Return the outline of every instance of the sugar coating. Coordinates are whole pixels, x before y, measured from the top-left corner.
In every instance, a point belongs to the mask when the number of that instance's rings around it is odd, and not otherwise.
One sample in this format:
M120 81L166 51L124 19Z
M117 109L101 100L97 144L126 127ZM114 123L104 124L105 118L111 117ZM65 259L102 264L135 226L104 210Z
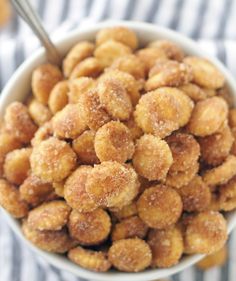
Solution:
M152 257L151 251L148 245L145 241L138 238L132 238L128 239L124 239L116 241L113 244L110 248L108 254L108 258L114 267L122 271L129 272L137 272L141 271L150 266Z
M206 59L197 57L189 56L183 59L183 61L190 66L191 66L193 73L193 81L197 84L203 87L211 89L216 89L221 88L224 84L225 79L222 73L210 62Z
M110 121L111 118L102 105L100 101L96 91L94 90L90 90L92 91L87 92L87 94L82 95L79 99L78 104L76 104L81 115L81 119L84 121L91 130L98 130L99 127Z
M64 253L66 252L77 244L77 242L76 242L70 238L66 230L64 229L56 231L42 231L36 230L31 228L28 223L27 220L24 220L22 225L22 229L23 233L28 240L35 245L41 249L49 252L58 253Z
M90 77L81 77L79 78L73 79L68 82L69 90L68 94L69 102L70 103L77 103L82 95L86 95L86 93L96 87L96 83L94 79Z
M101 103L107 111L113 118L121 120L128 120L132 111L132 105L131 100L125 88L122 84L118 79L110 78L105 78L97 84L97 92Z
M104 42L95 48L94 55L95 57L100 63L104 68L109 66L113 63L115 59L124 55L130 54L132 52L131 48L124 44L119 42L112 39L108 39L110 40Z
M100 206L112 207L116 207L120 208L124 206L129 204L134 199L138 192L139 186L138 178L136 173L133 168L125 166L115 161L106 161L94 167L89 176L86 183L86 190L90 197Z
M102 44L107 41L112 40L116 40L114 41L120 42L128 46L132 49L136 49L138 45L138 40L136 35L133 31L128 29L124 27L118 26L120 27L105 28L99 31L96 36L96 43L98 46Z
M178 227L172 227L166 230L155 230L153 229L149 232L147 241L152 251L152 267L156 268L154 267L165 268L170 267L178 263L183 253L184 246L182 233Z
M60 181L67 177L71 172L74 168L76 164L76 155L68 144L53 137L50 138L40 143L40 144L34 147L31 155L30 160L31 168L34 174L43 180L50 182L56 181Z
M142 239L143 238L146 236L148 229L147 225L137 216L131 216L114 225L114 227L111 234L112 241L114 241L124 239L137 237Z
M198 212L203 211L207 209L211 201L211 193L209 187L205 184L200 176L195 176L188 184L179 188L178 191L181 196L183 204L183 208L185 211L192 212Z
M111 121L97 130L95 137L94 142L95 151L97 156L101 162L106 161L115 161L123 163L132 158L134 151L134 145L129 129L122 123L118 121Z
M181 198L177 192L173 189L169 187L162 185L158 185L149 188L145 190L139 198L137 203L138 213L139 216L149 227L157 229L165 229L175 224L180 217L182 213L182 202Z
M68 253L68 258L75 263L82 267L93 271L100 272L104 272L108 271L111 266L111 264L108 260L107 258L107 254L101 251L94 251L82 248L83 247L78 246L78 247L71 249Z
M188 134L180 133L170 135L166 140L170 148L173 158L173 163L170 168L170 171L183 171L191 167L198 159L200 155L200 147L197 141L192 135Z
M32 206L36 206L45 201L48 197L53 191L53 188L51 184L41 180L41 179L34 175L29 175L20 186L19 189L20 193L20 197Z
M139 80L140 79L145 79L145 67L141 59L136 56L132 54L129 54L118 58L114 61L110 67L110 69L116 69L121 71L126 72L132 75L135 79Z
M140 85L138 81L130 74L129 73L118 70L116 70L108 69L106 72L99 77L99 81L102 81L108 79L113 79L117 80L123 85L127 92L130 98L133 105L134 106L136 105L140 97L140 93L139 91Z
M198 214L194 216L187 226L185 234L185 246L190 252L195 253L206 254L210 254L217 251L222 248L225 243L227 239L227 227L226 222L223 216L218 212L210 211L206 211Z
M228 108L226 103L222 98L218 97L211 97L197 103L194 108L191 118L188 124L188 128L189 132L197 136L201 136L202 137L210 135L216 132L222 125L225 121L227 117L228 113Z
M26 202L20 198L20 193L18 189L13 185L7 181L3 179L0 179L0 205L10 213L13 217L17 218L21 218L25 217L28 213L28 206Z
M223 128L221 128L215 133L209 136L199 138L199 142L201 149L201 156L202 158L207 164L215 166L222 164L226 158L229 154L234 141L234 139L230 129L228 125L223 125Z
M70 235L75 239L82 245L88 245L86 246L96 245L106 240L110 232L111 228L111 222L110 218L108 214L105 210L99 209L90 212L84 213L79 212L76 210L72 210L69 219L68 227Z
M178 189L179 188L188 184L194 177L198 172L199 170L199 164L197 161L192 163L192 166L183 171L170 171L167 176L166 179L165 183L170 186Z
M34 122L39 126L43 125L45 123L51 119L52 115L52 114L48 107L37 100L36 99L32 99L28 106L29 114Z
M89 77L96 78L102 72L103 68L100 62L97 58L91 57L90 57L83 60L76 65L70 75L69 79L73 79L81 77Z
M182 61L184 57L184 53L182 49L177 45L169 40L160 39L155 41L154 41L148 44L149 47L156 48L163 50L167 57L170 59L178 61Z
M236 173L236 157L232 155L229 155L226 159L221 165L216 167L212 169L206 170L203 175L203 181L207 184L213 187L217 185L224 184L228 182Z
M157 61L154 66L150 69L149 73L149 77L145 84L145 88L148 92L149 91L156 89L160 87L167 86L178 87L182 85L188 84L192 79L192 72L190 67L186 64L171 60L162 59Z
M38 65L32 73L31 94L24 103L14 102L7 107L4 119L0 123L0 205L14 217L21 219L23 233L29 241L43 250L55 253L65 253L72 262L86 269L99 272L106 272L112 267L118 271L137 272L150 268L167 268L178 264L183 254L212 253L221 249L227 239L226 222L221 214L236 209L236 157L236 115L231 90L217 67L205 59L186 55L177 43L159 38L140 47L134 30L116 26L97 31L96 42L79 41L69 50L62 63L62 69L49 63ZM206 265L223 261L224 254L218 258L213 257Z
M68 102L68 91L69 93L68 81L64 80L65 81L61 81L56 84L51 91L49 96L48 105L52 113L54 114L64 108Z
M161 59L167 59L167 55L166 55L165 51L159 48L151 47L147 47L137 51L136 53L138 57L143 63L145 67L146 72L148 73L151 68L155 65L155 62Z
M85 41L77 43L75 46L74 45L68 53L63 61L63 73L65 77L69 77L69 76L76 65L77 64L86 58L91 56L94 50L94 44L90 42L86 41Z
M164 180L173 162L173 159L171 151L167 143L159 138L154 136L145 134L139 139L136 143L135 151L132 159L134 167L138 174L150 180Z
M57 66L47 63L48 64L43 64L39 66L33 71L32 76L32 81L31 83L33 94L38 101L46 105L48 102L49 96L51 91L56 84L63 79L63 78L62 74L60 70Z
M17 149L12 151L7 154L5 159L3 168L6 179L11 183L19 185L23 183L23 182L27 177L30 171L30 156L32 152L32 148L20 148L22 149Z
M85 131L87 127L86 120L83 119L81 114L79 110L79 106L76 104L68 104L52 118L52 125L54 136L65 139L73 139L80 135L83 131Z
M41 204L41 205L35 208L29 212L27 220L30 227L33 229L40 230L38 231L50 230L54 231L62 229L64 225L66 225L69 218L69 215L71 211L71 208L67 205L65 201L55 200L50 202Z
M68 204L74 209L80 212L90 212L96 209L98 207L97 206L94 201L90 198L86 191L85 186L87 179L90 175L92 168L91 166L87 166L83 165L85 166L81 166L74 171L67 179L64 186L64 197Z
M187 83L179 87L177 87L181 90L195 102L197 102L203 100L207 98L207 95L205 91L200 87L195 84L191 83Z
M13 136L21 142L24 143L29 143L37 129L37 127L33 122L29 115L28 110L26 106L19 102L13 102L7 107L6 112L4 117L6 128L6 129L10 131Z
M153 134L162 138L163 138L169 135L174 131L185 125L189 121L193 108L193 104L189 97L188 97L181 91L175 88L165 87L147 93L141 97L134 113L135 119L138 125L142 128L144 132Z

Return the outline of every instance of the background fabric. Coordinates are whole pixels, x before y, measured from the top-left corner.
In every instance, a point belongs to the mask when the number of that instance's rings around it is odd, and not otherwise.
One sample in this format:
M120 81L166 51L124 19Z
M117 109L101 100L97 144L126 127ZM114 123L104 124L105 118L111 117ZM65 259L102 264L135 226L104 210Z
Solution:
M98 22L109 18L116 19L145 21L171 28L197 40L198 44L208 52L215 55L236 75L236 0L230 0L30 0L38 12L47 30L55 37L60 37L69 30ZM0 209L0 281L83 281L68 273L61 271L51 266L31 252L12 232L4 220ZM0 30L0 91L16 69L39 45L38 41L24 22L14 15L12 21L4 29ZM188 269L172 277L176 281L236 281L236 230L229 239L229 258L227 264L221 268L215 268L203 273L194 267Z

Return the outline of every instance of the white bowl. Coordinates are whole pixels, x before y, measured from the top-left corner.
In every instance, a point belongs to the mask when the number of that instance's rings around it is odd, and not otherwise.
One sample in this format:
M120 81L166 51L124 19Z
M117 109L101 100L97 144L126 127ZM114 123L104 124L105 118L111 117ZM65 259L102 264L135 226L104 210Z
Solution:
M157 39L168 39L176 43L183 48L186 53L193 55L205 57L213 62L225 76L228 85L236 100L236 83L233 77L225 67L216 58L210 57L203 52L195 42L171 30L153 25L139 22L121 22L110 21L97 24L95 26L74 31L65 36L55 43L63 55L77 42L81 40L94 40L96 32L102 28L117 25L127 26L135 31L142 45ZM192 265L201 259L203 255L195 255L184 257L177 265L167 269L149 269L139 273L126 273L111 271L104 273L97 273L82 268L69 261L66 257L54 254L48 253L37 248L23 237L18 221L10 216L7 212L3 211L8 223L13 230L35 253L44 258L51 264L60 269L69 271L77 276L92 280L109 281L112 279L114 281L147 281L166 277L175 274ZM35 67L46 61L45 51L41 48L22 64L11 78L2 93L0 100L0 114L3 115L6 106L13 101L23 101L29 93L30 89L31 74ZM229 234L236 225L236 210L227 214L228 230Z

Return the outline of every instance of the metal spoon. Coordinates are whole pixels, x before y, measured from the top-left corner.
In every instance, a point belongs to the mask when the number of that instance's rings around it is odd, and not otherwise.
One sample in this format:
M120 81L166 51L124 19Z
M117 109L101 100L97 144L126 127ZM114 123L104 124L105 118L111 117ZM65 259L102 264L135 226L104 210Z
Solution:
M11 0L11 1L17 12L21 17L31 28L42 44L45 48L48 60L50 62L57 65L61 65L62 59L61 55L60 54L55 45L54 45L46 31L42 25L42 24L39 17L32 7L28 0Z

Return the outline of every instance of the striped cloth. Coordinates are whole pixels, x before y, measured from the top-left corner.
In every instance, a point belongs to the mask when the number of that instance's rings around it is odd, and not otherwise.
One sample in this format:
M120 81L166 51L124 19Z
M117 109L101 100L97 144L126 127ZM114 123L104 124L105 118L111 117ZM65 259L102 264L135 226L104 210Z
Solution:
M236 74L236 28L236 1L228 0L132 0L31 0L41 17L47 30L55 37L59 37L69 30L98 22L109 18L116 19L145 21L168 27L178 31L197 40L200 46L210 53L215 55L230 69L232 73ZM82 281L82 279L57 269L51 266L31 252L11 231L4 220L0 209L0 281ZM0 89L2 89L7 81L15 70L30 53L39 46L38 40L33 35L30 29L15 15L12 21L5 29L0 30ZM172 277L175 281L236 281L236 232L235 230L229 241L229 261L224 267L212 269L204 273L192 267Z

